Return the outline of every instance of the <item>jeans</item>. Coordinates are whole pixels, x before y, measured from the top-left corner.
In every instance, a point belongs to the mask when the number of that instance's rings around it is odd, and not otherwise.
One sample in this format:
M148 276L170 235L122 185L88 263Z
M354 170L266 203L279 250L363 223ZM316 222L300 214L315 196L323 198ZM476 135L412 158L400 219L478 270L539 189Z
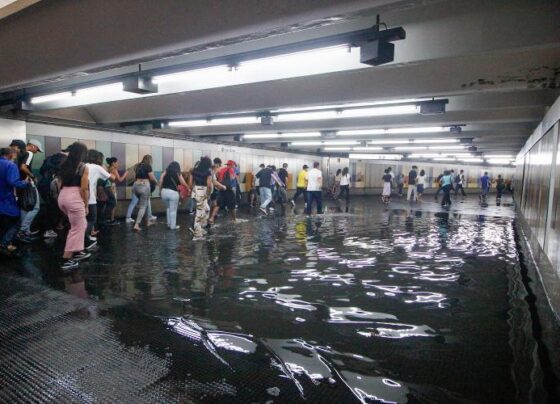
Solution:
M179 203L179 192L164 187L161 191L161 198L164 203L166 207L167 226L171 229L176 229L177 213Z
M19 225L19 217L17 216L0 215L0 246L6 247L10 245L14 238L17 233Z
M150 193L151 195L150 189L150 185L148 181L136 181L133 187L133 191L139 200L138 204L139 208L138 214L136 218L136 225L140 225L143 218L149 205ZM152 217L147 217L149 221Z
M408 187L407 196L407 200L411 201L412 200L416 199L417 195L416 185L410 185L409 183ZM414 194L414 199L411 198L413 198L412 194Z
M272 200L272 191L270 187L261 186L260 189L261 204L260 208L264 209L265 210Z
M315 201L317 205L317 211L318 215L323 213L322 208L322 191L307 191L307 203L306 212L307 214L311 214L312 207L313 203L313 201Z
M345 199L348 204L350 198L349 191L349 185L341 185L340 187L340 191L337 197L337 199L339 199L341 198L344 193L345 195Z
M131 218L133 212L139 201L139 200L135 193L133 191L132 196L129 206L128 207L128 208L126 216L127 219Z
M307 193L306 188L301 187L297 187L296 192L292 200L296 203L297 199L300 195L303 195L304 201L306 204L307 202Z
M21 208L21 222L20 229L24 234L29 234L31 230L31 226L40 209L40 197L37 188L33 187L35 189L36 197L36 202L34 208L30 211L25 211Z
M451 201L450 196L451 190L453 189L451 185L446 185L442 187L444 194L444 196L441 205L444 206L445 204L450 205L451 205Z
M466 193L465 192L462 184L457 184L455 190L455 194L456 196L459 192L459 189L464 197L465 195L466 197Z
M86 217L87 222L87 226L85 236L85 237L86 242L89 236L90 236L92 231L97 223L97 204L89 204L88 207L88 214Z

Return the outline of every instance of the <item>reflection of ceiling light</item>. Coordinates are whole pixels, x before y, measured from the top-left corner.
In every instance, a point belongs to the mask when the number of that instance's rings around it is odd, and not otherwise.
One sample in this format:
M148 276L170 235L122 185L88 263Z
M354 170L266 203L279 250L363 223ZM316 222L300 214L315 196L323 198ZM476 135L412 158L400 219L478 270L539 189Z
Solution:
M52 101L56 101L72 97L72 93L70 92L61 92L63 93L58 93L41 96L31 98L31 103L33 104L37 104L44 103Z
M303 138L320 137L322 133L318 132L307 132L303 133L285 133L279 134L275 133L263 134L247 134L243 136L243 139L266 139L281 138L279 139L286 138Z
M352 153L348 155L350 159L372 160L399 160L403 158L403 156L399 154L352 154Z

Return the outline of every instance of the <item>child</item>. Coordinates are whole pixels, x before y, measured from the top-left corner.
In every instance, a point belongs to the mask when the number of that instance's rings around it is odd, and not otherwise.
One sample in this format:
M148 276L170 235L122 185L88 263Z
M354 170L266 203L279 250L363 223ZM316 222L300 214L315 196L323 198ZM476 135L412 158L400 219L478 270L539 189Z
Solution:
M388 204L390 200L391 192L391 185L392 177L390 174L388 169L385 169L384 173L385 173L382 178L384 182L383 190L382 195L382 201L386 204Z

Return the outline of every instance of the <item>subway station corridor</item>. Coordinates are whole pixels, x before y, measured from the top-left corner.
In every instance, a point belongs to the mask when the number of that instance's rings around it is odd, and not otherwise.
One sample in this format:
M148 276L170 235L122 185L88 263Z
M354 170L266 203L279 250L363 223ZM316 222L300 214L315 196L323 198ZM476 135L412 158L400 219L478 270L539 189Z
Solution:
M325 215L308 217L298 208L266 218L244 211L236 225L224 220L205 241L192 241L185 231L169 232L162 222L139 234L126 224L111 227L109 236L100 243L96 257L71 274L62 273L53 263L53 246L46 244L38 250L24 251L20 261L11 263L0 275L0 379L4 384L0 401L32 400L63 402L185 402L190 400L209 402L358 402L511 402L541 395L540 370L532 355L535 348L515 239L515 215L510 196L498 207L493 199L481 207L476 196L455 199L450 210L441 209L430 196L424 203L410 204L397 199L387 207L373 197L355 198L347 212L338 212L332 200ZM179 221L185 225L192 217L181 215Z

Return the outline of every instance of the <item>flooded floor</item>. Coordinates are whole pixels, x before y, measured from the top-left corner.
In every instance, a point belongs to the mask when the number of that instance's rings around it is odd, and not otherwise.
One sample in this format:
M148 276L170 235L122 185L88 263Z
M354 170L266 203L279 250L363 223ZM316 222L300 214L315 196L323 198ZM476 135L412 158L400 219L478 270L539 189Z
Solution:
M221 217L206 241L193 241L187 227L193 216L179 216L180 231L169 231L163 221L139 234L126 224L111 227L100 239L100 249L76 271L64 275L58 268L60 240L51 245L40 242L27 248L19 260L9 260L0 271L0 401L151 402L430 402L524 402L535 387L530 376L537 366L530 357L534 348L528 311L525 304L514 235L514 213L509 197L504 205L480 206L476 197L455 200L450 210L443 210L431 199L413 205L397 200L386 207L375 197L353 199L347 212L335 210L333 201L325 215L306 217L300 208L265 217L245 211L240 212L241 223L233 224Z

